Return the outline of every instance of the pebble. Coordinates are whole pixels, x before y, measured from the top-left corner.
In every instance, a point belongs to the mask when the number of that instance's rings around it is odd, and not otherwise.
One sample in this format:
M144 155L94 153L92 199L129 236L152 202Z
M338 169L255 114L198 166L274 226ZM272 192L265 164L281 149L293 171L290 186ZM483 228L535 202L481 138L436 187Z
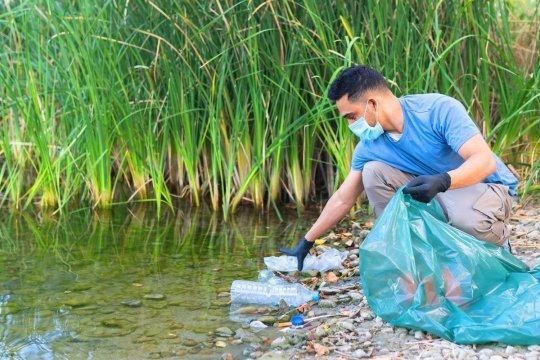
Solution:
M255 351L257 352L252 352L249 356L251 357L249 358L255 359L262 356L263 354L263 352L259 351Z
M368 320L373 319L373 313L370 311L363 310L360 312L360 316L365 320Z
M225 337L229 337L234 336L234 333L230 328L226 327L218 327L214 332L216 335Z
M162 294L156 293L145 294L144 298L148 300L164 300L165 298L166 297Z
M414 338L417 340L423 340L424 338L424 333L423 335L422 331L415 331L414 334Z
M221 341L216 341L215 344L216 347L220 347L222 348L227 346L227 344L223 341L219 340Z
M223 353L220 359L223 360L233 360L234 358L232 354L230 353Z
M490 360L504 360L504 358L502 356L498 355L494 355L490 357Z
M507 355L511 355L515 353L515 348L511 346L507 346L505 350L505 354Z
M283 337L279 337L275 339L274 339L271 344L271 348L282 347L287 344L286 339Z
M483 349L478 352L479 358L479 360L489 360L491 356L492 356L494 352L492 349L486 348L484 349Z
M257 319L260 323L261 322L266 325L273 325L277 320L275 316L267 315L265 316L260 317Z
M340 321L337 325L342 328L349 331L353 331L355 330L355 326L352 321L353 320L343 320L345 321Z
M322 308L333 308L337 306L336 302L330 299L322 299L318 301L318 306Z
M122 301L122 305L129 307L138 307L142 305L142 301L141 300L137 300L131 299L130 300L126 300Z
M351 353L353 358L365 358L370 356L362 349L358 349Z

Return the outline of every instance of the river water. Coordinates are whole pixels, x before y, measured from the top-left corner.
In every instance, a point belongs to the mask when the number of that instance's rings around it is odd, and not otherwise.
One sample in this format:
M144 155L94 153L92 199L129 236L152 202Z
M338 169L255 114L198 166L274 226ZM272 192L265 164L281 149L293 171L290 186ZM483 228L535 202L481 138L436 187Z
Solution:
M118 207L106 212L94 213L83 211L61 216L49 216L42 214L13 214L4 210L0 225L0 359L67 359L158 358L173 354L183 354L185 358L219 358L221 352L240 350L228 348L221 349L214 346L208 333L223 325L234 330L240 326L228 319L228 297L217 296L222 292L228 292L233 279L256 279L258 271L263 268L263 257L275 254L279 246L293 244L316 217L312 212L298 216L295 212L282 214L286 221L281 221L273 214L261 214L249 209L241 211L225 222L218 215L201 209L178 209L174 213L166 211L158 216L151 207Z

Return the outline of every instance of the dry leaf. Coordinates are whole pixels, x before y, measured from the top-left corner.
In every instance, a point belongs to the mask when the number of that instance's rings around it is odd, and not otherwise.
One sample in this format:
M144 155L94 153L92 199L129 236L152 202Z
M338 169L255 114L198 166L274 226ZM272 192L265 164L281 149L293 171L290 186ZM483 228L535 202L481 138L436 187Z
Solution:
M332 272L328 272L325 276L325 281L329 283L334 283L338 281L338 277Z
M325 346L315 343L313 343L313 347L317 355L321 356L323 355L327 355L329 352L329 348Z

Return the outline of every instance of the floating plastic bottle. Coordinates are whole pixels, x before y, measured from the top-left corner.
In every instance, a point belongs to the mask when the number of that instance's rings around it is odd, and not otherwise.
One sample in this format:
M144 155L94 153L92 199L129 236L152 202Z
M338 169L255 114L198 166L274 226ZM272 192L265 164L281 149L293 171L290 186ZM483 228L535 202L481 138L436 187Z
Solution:
M275 284L258 282L241 280L235 280L231 286L231 299L232 303L239 303L265 305L278 305L282 298L289 306L297 307L311 301L318 301L319 297L318 292L310 290L299 284Z
M329 249L319 256L314 256L310 254L305 258L304 263L303 270L316 270L322 272L334 269L343 269L342 263L346 258L349 252L345 251L341 252L336 249ZM279 256L265 257L264 262L268 269L276 271L289 272L298 270L298 263L296 257L285 255Z

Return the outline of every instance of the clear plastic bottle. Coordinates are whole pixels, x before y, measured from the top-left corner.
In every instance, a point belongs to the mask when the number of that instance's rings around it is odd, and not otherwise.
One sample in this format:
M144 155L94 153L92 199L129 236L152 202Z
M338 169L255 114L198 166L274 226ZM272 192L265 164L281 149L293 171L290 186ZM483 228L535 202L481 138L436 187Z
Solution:
M259 272L258 279L258 281L262 283L275 284L273 285L282 284L290 284L287 281L275 275L273 271L268 269L264 269Z
M282 298L288 305L296 307L304 304L310 301L318 301L319 297L318 292L310 290L299 284L275 284L241 280L234 280L231 286L231 297L232 303L240 303L264 305L278 305Z

